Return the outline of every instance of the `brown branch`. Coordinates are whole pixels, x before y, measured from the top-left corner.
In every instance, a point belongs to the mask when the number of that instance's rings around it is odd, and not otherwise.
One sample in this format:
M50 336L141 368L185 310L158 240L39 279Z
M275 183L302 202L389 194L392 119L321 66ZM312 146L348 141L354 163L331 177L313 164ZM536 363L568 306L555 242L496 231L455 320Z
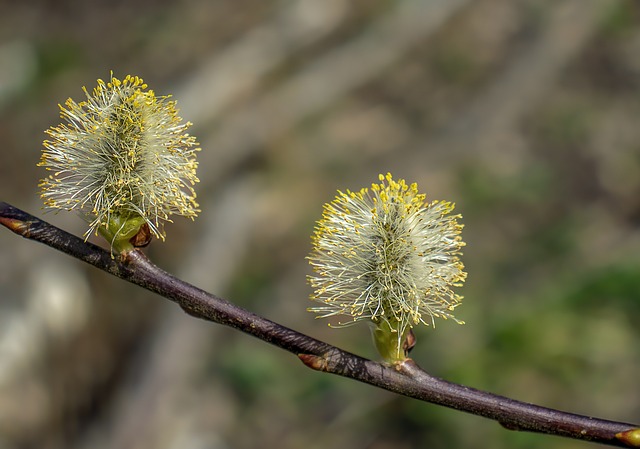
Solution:
M495 420L508 429L543 433L623 447L640 447L640 426L578 415L526 403L456 384L431 376L410 360L396 366L389 366L360 357L256 315L174 277L151 263L142 252L135 250L128 253L121 260L112 258L109 252L51 225L8 204L0 202L0 223L19 235L42 243L92 265L113 275L147 289L175 302L192 316L235 328L296 355L310 368L347 377L413 398Z

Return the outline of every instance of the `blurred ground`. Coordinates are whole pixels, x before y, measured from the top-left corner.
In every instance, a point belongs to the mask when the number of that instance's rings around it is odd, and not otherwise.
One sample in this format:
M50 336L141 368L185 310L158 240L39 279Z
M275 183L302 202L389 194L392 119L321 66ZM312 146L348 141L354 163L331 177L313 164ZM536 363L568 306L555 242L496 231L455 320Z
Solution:
M640 332L637 321L640 310L640 125L640 5L632 0L382 0L192 1L174 2L0 2L0 199L41 216L37 164L45 129L59 123L57 105L69 97L81 99L81 86L94 87L96 79L137 73L159 94L172 93L201 144L198 195L203 213L194 223L179 220L167 228L168 242L152 244L147 252L159 265L200 286L281 323L363 355L374 357L367 328L331 329L307 312L306 261L313 224L337 189L356 189L371 184L382 171L417 182L430 198L453 200L464 217L468 279L457 315L468 324L439 323L437 330L420 329L413 357L434 375L508 396L579 413L632 422L640 422ZM507 431L490 421L403 398L349 381L309 371L291 356L238 333L189 318L170 303L0 229L0 448L341 448L480 447L503 448L579 448L589 444ZM44 218L79 235L84 231L82 220L69 214L48 214Z

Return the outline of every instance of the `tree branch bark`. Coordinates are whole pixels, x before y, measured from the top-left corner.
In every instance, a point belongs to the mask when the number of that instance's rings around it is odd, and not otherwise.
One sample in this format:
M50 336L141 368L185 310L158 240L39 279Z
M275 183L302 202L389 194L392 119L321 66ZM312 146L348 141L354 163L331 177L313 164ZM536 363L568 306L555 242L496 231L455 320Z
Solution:
M640 430L638 425L583 416L534 405L453 383L431 376L410 359L398 365L390 366L360 357L249 312L225 300L178 279L151 263L141 251L135 250L125 254L122 258L112 258L110 252L64 231L4 202L0 202L0 223L17 234L44 244L85 262L122 279L147 289L175 302L186 312L192 316L235 328L296 355L307 366L313 369L346 377L416 399L496 420L507 429L542 433L624 447L640 447Z

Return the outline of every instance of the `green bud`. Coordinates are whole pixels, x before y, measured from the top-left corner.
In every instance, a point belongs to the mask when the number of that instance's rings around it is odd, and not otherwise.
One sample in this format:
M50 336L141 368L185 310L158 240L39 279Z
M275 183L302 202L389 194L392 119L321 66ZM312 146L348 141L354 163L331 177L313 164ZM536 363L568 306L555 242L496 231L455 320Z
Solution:
M146 224L145 218L135 213L126 215L111 215L107 222L107 226L101 226L97 229L101 235L110 242L115 252L126 252L132 250L134 246L131 241L141 230L142 226Z
M391 323L387 320L378 319L374 321L375 325L373 329L373 337L375 346L382 357L388 363L392 364L406 360L408 355L408 351L412 348L415 343L415 339L410 326L404 326L402 334L398 333L397 329L402 327L395 323Z
M637 428L616 434L616 438L621 441L625 444L630 447L640 447L640 428Z

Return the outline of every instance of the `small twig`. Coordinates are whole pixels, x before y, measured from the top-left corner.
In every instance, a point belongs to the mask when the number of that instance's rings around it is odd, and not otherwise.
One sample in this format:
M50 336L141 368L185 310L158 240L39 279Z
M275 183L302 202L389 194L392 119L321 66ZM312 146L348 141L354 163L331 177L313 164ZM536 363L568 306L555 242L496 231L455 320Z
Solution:
M109 252L51 225L8 204L0 202L0 223L21 236L44 244L88 263L100 269L158 294L177 303L190 315L232 327L295 354L310 368L347 377L413 398L488 418L497 421L507 429L543 433L623 447L640 447L640 426L578 415L526 403L456 384L431 376L410 360L395 366L389 366L360 357L256 315L174 277L151 263L142 252L135 250L125 254L121 260L112 258Z

